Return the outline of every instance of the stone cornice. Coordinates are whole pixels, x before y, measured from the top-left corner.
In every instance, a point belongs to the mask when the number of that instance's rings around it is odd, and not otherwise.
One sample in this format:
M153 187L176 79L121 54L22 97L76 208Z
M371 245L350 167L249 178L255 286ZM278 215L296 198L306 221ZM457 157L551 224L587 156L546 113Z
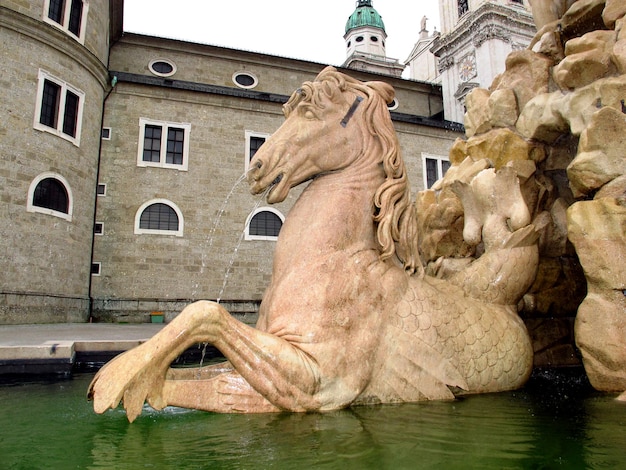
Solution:
M108 72L105 64L104 64L82 44L72 38L61 30L44 22L19 13L6 7L0 7L0 27L8 29L29 37L39 42L55 49L77 63L91 74L100 84L105 91L109 86L108 79Z
M271 103L282 104L286 103L290 97L286 95L270 93L224 86L178 80L174 80L167 78L136 74L126 72L110 71L111 76L117 77L118 83L129 83L139 85L155 86L194 92L213 94L238 98L257 100ZM441 121L424 116L394 112L390 112L393 121L415 124L461 132L463 132L463 126L450 121Z
M496 38L511 43L511 30L527 36L529 43L535 33L535 27L531 14L522 9L488 3L483 5L476 10L464 16L453 31L443 36L438 37L430 50L444 62L449 67L453 64L445 61L453 51L458 50L469 43L473 43L474 47L478 47L488 40Z

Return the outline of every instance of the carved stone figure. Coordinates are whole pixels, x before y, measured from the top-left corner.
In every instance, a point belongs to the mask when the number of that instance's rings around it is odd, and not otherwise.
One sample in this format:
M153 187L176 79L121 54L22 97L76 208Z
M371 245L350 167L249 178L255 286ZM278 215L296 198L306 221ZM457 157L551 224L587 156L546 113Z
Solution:
M537 277L525 297L522 313L534 343L535 363L544 366L574 364L580 356L590 382L597 390L622 393L626 387L626 29L626 2L620 0L534 1L532 5L539 32L531 50L513 52L507 59L505 71L495 79L489 90L474 89L467 99L466 127L468 140L457 143L451 154L452 168L440 184L441 194L427 208L432 218L452 206L450 192L445 191L468 164L462 164L463 158L472 158L472 165L497 166L503 157L517 168L523 194L531 211L531 221L539 233L540 262ZM458 226L450 226L435 233L421 235L430 253L451 257L436 241L454 239ZM430 268L449 278L460 260L431 259ZM520 172L521 162L536 167L530 174ZM500 147L494 143L504 136L509 145ZM568 343L573 334L577 348Z
M531 6L533 18L535 22L538 31L548 24L553 23L560 19L565 13L577 0L529 0Z
M169 405L219 412L259 412L331 410L357 404L403 402L453 398L457 395L514 389L524 384L530 374L533 354L526 328L517 314L517 304L533 282L537 266L537 239L514 169L489 170L454 188L468 212L467 243L480 248L485 253L466 267L468 274L449 281L424 275L418 248L418 222L396 136L387 106L395 96L392 87L382 82L362 83L328 67L312 82L303 83L284 107L286 121L259 150L252 161L249 179L253 193L266 193L268 203L283 202L292 187L310 181L284 222L276 247L272 279L262 301L256 329L238 322L217 303L202 301L188 306L154 338L103 366L88 389L98 414L123 402L130 422L140 414L145 400L157 410ZM169 369L171 362L188 347L203 342L214 344L226 357L226 363L197 369ZM507 196L505 205L492 200L494 193Z

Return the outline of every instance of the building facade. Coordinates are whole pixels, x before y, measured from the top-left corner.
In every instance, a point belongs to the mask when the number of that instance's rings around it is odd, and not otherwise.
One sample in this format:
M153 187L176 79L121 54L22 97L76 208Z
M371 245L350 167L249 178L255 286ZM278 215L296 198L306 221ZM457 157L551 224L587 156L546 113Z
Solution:
M430 51L436 57L438 72L442 75L437 81L442 83L445 119L452 121L462 123L465 111L464 105L467 94L475 87L488 88L496 76L505 70L505 61L510 52L526 48L536 32L528 0L440 0L441 34L434 39Z
M4 117L0 142L0 189L2 253L0 275L0 323L26 323L40 321L84 321L88 319L92 239L103 101L109 82L107 66L110 43L121 30L121 2L91 2L43 0L30 2L2 0L0 4L0 31L5 67L2 74L3 92L0 108ZM109 28L119 23L119 31Z
M9 90L1 104L6 120L1 143L3 156L0 166L0 197L4 253L0 273L0 324L82 321L147 321L151 311L162 311L169 320L189 302L200 299L219 299L227 308L251 322L270 277L274 244L282 222L299 193L296 189L285 202L269 208L262 197L251 195L244 180L251 155L283 123L282 105L303 81L314 79L325 64L122 32L123 1L34 0L29 2L1 0L0 7L6 70L5 89ZM342 70L361 80L386 80L396 89L396 98L390 109L415 193L424 187L427 160L444 159L453 141L462 134L462 126L442 120L443 103L440 85L358 70Z

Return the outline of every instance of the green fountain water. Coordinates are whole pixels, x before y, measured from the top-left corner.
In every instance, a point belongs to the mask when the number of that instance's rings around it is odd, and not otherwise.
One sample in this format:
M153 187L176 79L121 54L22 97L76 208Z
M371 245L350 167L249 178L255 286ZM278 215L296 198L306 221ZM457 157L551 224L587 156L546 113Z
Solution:
M321 414L222 415L170 408L158 413L146 408L134 424L129 424L120 409L96 416L84 395L92 374L80 374L69 380L45 383L5 384L0 389L0 469L74 468L85 469L135 469L139 468L216 469L440 469L606 469L626 468L626 405L571 381L558 387L539 381L522 391L468 397L457 401L363 407Z

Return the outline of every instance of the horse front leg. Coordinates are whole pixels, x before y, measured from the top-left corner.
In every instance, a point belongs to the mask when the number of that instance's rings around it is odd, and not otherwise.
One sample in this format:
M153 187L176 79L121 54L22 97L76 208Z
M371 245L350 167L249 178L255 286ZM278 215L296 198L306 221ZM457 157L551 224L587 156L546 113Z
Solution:
M177 387L167 386L164 391L168 369L173 360L193 344L204 342L212 343L220 350L251 387L280 409L307 409L312 408L311 397L317 388L319 380L314 361L300 350L288 342L276 336L256 330L235 320L223 307L213 302L201 301L188 306L168 325L147 342L117 357L104 366L94 378L89 388L88 397L94 401L94 409L98 414L116 407L122 399L130 422L140 414L145 401L158 410L169 404L168 399L176 401L180 393L170 393L177 389L182 390L182 383ZM215 385L225 381L221 378L206 389L214 390L215 394L208 393L207 398L218 395L224 389Z

